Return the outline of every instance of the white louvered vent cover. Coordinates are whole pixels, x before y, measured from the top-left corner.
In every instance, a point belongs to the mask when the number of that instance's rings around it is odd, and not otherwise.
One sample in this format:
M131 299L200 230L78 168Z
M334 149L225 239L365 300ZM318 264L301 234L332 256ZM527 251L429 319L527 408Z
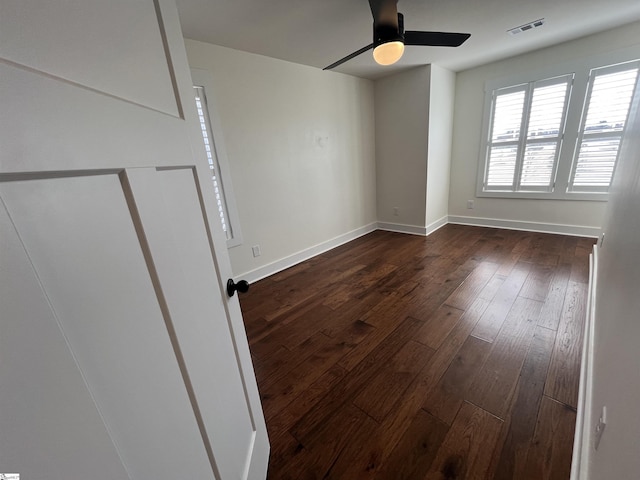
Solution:
M546 19L542 18L514 28L507 31L510 35L516 35L520 33L540 27L545 24L545 20Z

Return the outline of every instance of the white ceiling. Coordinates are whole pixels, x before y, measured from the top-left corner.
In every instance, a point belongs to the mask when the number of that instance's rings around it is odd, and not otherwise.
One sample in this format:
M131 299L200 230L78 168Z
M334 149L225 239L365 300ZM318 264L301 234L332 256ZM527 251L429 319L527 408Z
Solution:
M640 0L398 0L398 11L405 15L405 30L423 30L471 33L471 38L459 48L408 46L403 57L396 65L388 67L377 66L368 51L335 69L340 72L373 79L414 66L434 63L454 71L459 71L492 61L548 46L635 21L640 20ZM367 0L177 0L184 37L315 67L322 68L372 42L372 16ZM545 17L546 23L542 27L515 35L508 34L506 30Z

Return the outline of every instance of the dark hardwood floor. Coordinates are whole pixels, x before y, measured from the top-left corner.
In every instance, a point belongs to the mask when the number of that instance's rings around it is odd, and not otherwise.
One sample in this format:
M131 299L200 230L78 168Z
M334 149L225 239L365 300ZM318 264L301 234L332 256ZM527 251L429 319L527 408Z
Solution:
M271 443L269 479L467 479L568 480L570 471L588 278L588 259L594 240L566 236L449 225L426 237L377 231L254 284L241 302Z

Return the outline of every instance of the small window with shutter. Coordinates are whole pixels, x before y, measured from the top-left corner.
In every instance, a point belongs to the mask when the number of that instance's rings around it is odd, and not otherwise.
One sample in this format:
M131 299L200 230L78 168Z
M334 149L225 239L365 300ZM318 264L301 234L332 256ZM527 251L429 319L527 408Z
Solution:
M220 122L212 98L207 96L205 85L209 92L213 91L212 83L207 73L193 68L191 72L195 84L193 87L197 114L200 132L209 166L210 177L213 185L218 220L226 237L227 247L231 248L242 244L242 236L237 208L236 206L226 153L223 140Z
M491 116L486 152L485 173L483 183L483 191L525 192L551 192L554 187L554 181L561 149L573 74L553 78L495 90L493 90Z
M571 174L569 190L573 192L607 192L609 188L618 158L619 148L625 132L632 98L637 87L639 62L634 62L594 69L590 73L589 81Z

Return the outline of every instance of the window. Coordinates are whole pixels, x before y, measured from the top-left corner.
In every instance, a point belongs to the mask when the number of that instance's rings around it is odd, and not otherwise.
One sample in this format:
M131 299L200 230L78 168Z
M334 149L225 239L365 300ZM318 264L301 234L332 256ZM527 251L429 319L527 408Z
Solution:
M549 78L488 89L485 104L485 119L477 191L478 196L530 198L605 200L615 169L620 145L624 136L630 106L638 84L640 60L603 67L591 68L578 65L575 72Z
M519 85L494 91L492 118L487 149L486 173L483 184L485 190L522 191L552 191L564 128L568 101L573 75L567 75L561 77Z
M226 236L228 248L242 244L242 239L238 216L222 135L222 131L215 107L211 103L213 99L207 96L207 91L213 91L213 83L210 73L204 70L192 69L191 73L194 84L194 97L200 128L214 188L217 213L221 226Z
M632 98L636 86L638 74L638 61L633 63L595 69L591 71L588 91L578 137L578 145L571 175L570 190L575 191L585 191L606 192L611 182L617 161L620 143L624 134Z
M212 134L204 92L204 88L200 86L194 86L196 106L205 149L208 161L215 193L219 217L222 228L226 235L227 239L232 238L232 233L227 219L229 217L224 194L223 186L218 174L219 167L215 153Z

